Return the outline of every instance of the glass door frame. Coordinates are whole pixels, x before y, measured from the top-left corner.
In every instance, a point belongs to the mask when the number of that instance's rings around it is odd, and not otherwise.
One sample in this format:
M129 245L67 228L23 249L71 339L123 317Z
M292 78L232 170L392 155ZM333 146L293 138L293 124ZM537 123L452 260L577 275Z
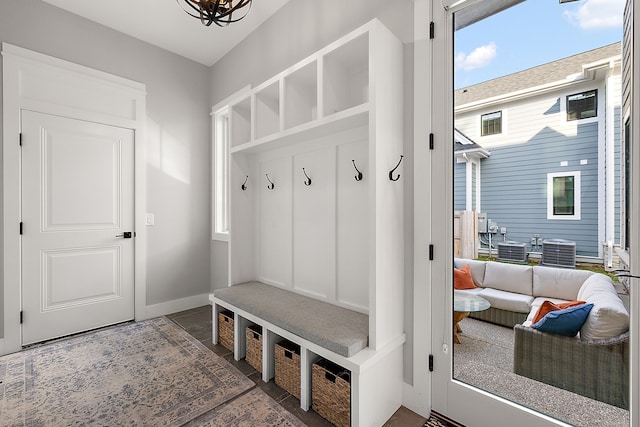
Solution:
M446 10L439 1L428 1L430 20L434 23L435 37L426 44L420 44L416 39L415 54L416 77L421 64L430 63L426 92L428 97L420 102L422 92L415 91L416 123L421 123L422 129L415 127L416 149L415 171L416 175L415 210L416 218L427 218L427 226L423 229L416 226L415 234L416 244L416 285L423 276L428 286L428 297L431 308L432 326L430 336L434 370L431 377L431 409L466 425L492 425L563 426L567 424L453 379L452 293L453 243L453 152L450 141L453 141L453 45L453 14L474 2L474 0L456 2L448 1L451 6ZM640 319L632 315L630 356L631 370L631 427L639 427L638 380ZM633 212L640 212L640 133L632 124L633 151L632 164ZM640 255L640 215L635 215L632 223L631 253ZM426 241L433 246L433 260L427 267L420 269L420 246ZM633 89L634 110L632 123L640 123L640 91L637 83ZM631 299L632 313L638 313L640 306L640 292L634 292ZM640 66L637 54L634 60L634 82L640 82ZM434 149L426 149L418 141L426 141L429 133L433 133ZM631 270L640 275L640 257L636 255L631 261ZM424 177L429 184L426 192L419 189L420 171L425 171ZM430 130L424 131L424 120L420 122L419 117L429 116ZM640 22L638 8L634 7L634 25ZM636 290L640 290L640 279L631 284Z

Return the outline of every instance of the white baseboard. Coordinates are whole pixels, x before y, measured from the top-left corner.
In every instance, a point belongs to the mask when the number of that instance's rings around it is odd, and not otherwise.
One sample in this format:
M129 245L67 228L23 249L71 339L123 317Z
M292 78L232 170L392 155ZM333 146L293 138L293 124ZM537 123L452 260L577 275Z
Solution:
M162 316L211 304L209 303L209 294L207 293L165 302L157 304L146 306L146 319Z

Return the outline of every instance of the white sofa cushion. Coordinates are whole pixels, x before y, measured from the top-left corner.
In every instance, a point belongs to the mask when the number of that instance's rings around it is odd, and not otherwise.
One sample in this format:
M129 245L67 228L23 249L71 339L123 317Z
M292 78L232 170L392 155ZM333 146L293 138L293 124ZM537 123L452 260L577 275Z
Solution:
M477 294L490 302L492 308L495 308L520 313L527 313L530 311L530 307L533 300L533 296L489 288L485 288Z
M457 268L460 268L466 265L470 266L471 275L476 286L483 286L484 277L485 273L485 262L483 261L474 260L459 258L455 258L454 262Z
M479 295L483 288L479 287L477 287L473 289L456 289L455 292L466 293L474 295Z
M529 266L502 263L490 261L486 263L483 287L522 294L532 296L532 274L533 268ZM528 309L519 312L528 312Z
M575 270L549 267L539 266L533 266L533 296L550 297L547 299L556 298L572 301L576 300L578 292L586 279L595 273L585 270Z
M580 332L580 338L585 341L611 338L619 335L625 332L629 329L629 315L622 301L616 291L610 278L602 274L596 273L587 279L579 291L577 297L578 300L583 300L595 304L590 312L588 317Z

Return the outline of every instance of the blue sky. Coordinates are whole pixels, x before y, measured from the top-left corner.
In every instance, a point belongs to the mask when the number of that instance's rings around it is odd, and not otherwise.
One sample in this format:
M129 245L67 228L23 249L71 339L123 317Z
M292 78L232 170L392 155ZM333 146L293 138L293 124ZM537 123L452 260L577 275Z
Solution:
M456 32L454 52L455 62L455 80L454 84L456 89L519 71L622 40L622 18L624 7L624 0L583 0L559 5L559 0L528 0L511 8Z

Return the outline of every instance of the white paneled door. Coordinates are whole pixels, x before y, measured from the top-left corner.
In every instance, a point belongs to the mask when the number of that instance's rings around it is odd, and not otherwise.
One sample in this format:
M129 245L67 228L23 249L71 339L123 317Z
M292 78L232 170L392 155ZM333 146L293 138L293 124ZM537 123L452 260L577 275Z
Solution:
M22 118L22 341L24 345L134 319L134 132L128 129L23 110Z

